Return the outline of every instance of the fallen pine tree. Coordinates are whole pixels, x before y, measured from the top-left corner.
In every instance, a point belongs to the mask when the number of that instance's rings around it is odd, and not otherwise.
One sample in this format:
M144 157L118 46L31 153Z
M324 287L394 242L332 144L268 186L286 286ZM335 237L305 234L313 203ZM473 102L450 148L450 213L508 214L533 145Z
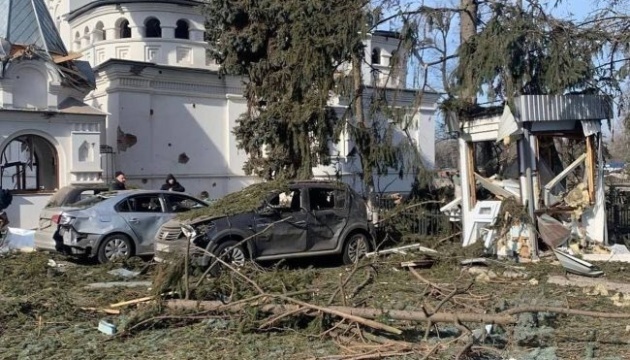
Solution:
M518 320L515 315L523 313L533 313L542 312L602 318L630 319L630 313L613 313L579 310L556 307L534 306L512 308L495 314L457 313L441 312L430 314L425 311L393 310L336 306L322 307L304 303L300 304L286 304L256 303L257 299L251 303L239 301L233 305L215 301L173 300L169 300L165 302L167 308L176 309L197 310L215 312L239 312L250 306L256 306L260 311L278 315L303 312L307 314L310 309L312 315L319 311L362 323L365 325L383 330L380 326L373 323L367 323L361 322L368 319L387 318L395 320L420 321L429 321L433 323L479 323L504 325L515 324ZM396 330L391 333L398 333Z

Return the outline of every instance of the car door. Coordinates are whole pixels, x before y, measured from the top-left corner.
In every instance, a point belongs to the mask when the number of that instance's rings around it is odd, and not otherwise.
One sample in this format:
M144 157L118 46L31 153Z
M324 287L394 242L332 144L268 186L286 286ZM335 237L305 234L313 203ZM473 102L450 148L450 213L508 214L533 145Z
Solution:
M124 219L133 232L138 241L136 245L136 254L147 254L153 252L153 241L155 236L161 225L173 217L173 213L165 213L163 203L160 193L155 194L145 194L131 195L117 205L116 210L119 215Z
M340 237L348 221L347 192L342 188L313 187L308 189L309 212L308 221L308 251L322 251L335 249L339 241L343 241Z
M306 250L307 228L307 214L302 205L303 201L303 192L299 189L291 189L291 190L278 194L271 198L268 202L268 206L272 207L274 211L267 213L258 213L256 221L256 247L258 251L258 256L268 256L303 252Z

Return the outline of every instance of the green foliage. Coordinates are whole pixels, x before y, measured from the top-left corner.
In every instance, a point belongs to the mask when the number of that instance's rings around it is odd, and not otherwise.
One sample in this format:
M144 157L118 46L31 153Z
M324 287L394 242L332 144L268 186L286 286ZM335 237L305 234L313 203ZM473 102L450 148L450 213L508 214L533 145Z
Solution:
M248 111L239 118L234 133L239 145L250 157L244 167L245 172L267 178L311 178L313 166L329 163L329 143L335 141L339 130L336 112L328 106L330 94L335 91L337 70L341 64L350 60L351 53L362 47L357 19L362 19L364 2L355 0L336 2L321 0L300 0L288 1L266 0L259 1L243 0L211 0L207 6L208 24L220 30L209 34L217 47L215 55L225 74L243 74L246 78L245 96L248 102Z
M522 94L562 94L568 91L581 91L595 85L597 73L593 64L594 57L602 50L602 34L579 27L570 21L560 20L544 14L538 7L522 10L515 6L505 4L492 7L492 15L483 28L467 42L459 47L459 63L455 73L460 82L460 89L470 89L480 93L486 88L490 98L510 100L514 96Z
M177 218L181 220L186 220L206 218L210 218L220 216L228 216L255 210L261 206L266 198L271 192L281 192L288 189L288 181L276 180L253 184L240 191L231 193L211 204L209 207L197 209L182 213Z

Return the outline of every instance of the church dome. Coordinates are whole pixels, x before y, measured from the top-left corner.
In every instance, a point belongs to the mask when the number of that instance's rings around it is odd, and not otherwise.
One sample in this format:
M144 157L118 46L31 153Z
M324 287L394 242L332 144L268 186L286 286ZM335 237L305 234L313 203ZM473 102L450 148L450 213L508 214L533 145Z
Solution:
M32 46L47 53L63 56L69 55L46 6L42 0L0 0L0 37L11 44L25 47Z

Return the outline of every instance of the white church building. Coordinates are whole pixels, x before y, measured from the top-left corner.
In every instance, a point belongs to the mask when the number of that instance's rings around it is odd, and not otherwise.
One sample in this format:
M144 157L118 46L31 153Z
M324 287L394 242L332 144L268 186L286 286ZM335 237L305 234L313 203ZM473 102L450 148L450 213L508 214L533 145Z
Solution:
M0 126L2 187L13 189L22 196L47 198L55 189L69 184L110 181L114 171L123 170L132 185L143 188L159 188L168 173L173 173L191 195L206 189L212 198L217 198L259 180L244 173L242 167L247 155L238 149L232 131L239 116L246 111L246 100L243 96L243 78L219 75L219 67L208 54L208 45L204 40L204 18L197 1L185 0L0 0L0 36L15 46L36 47L52 55L45 59L13 61L0 76ZM414 125L408 131L419 148L426 166L432 167L434 162L434 141L437 94L425 93L417 104L418 92L404 88L406 68L390 73L389 60L398 46L397 33L377 31L366 39L367 64L363 70L366 86L386 87L398 106L411 108L409 116ZM353 147L351 139L342 136L342 141L332 149L337 158L334 165L315 169L316 176L325 177L341 173L348 181L358 184L359 163L350 156ZM2 32L5 21L19 27L15 11L4 13L2 7L20 8L25 3L36 12L40 24L38 32L44 39L43 45L28 38L16 39L13 31ZM19 179L4 170L16 157L23 156L37 152L38 172L29 186L22 186ZM59 76L60 59L75 64L73 75L85 73L86 61L93 68L93 76L79 86L68 87ZM393 175L376 183L388 185L386 191L409 191L410 179L399 180ZM22 203L18 199L16 205L37 215L43 202ZM38 225L23 216L18 216L19 227L31 228ZM51 15L43 21L40 13L44 5ZM344 105L341 99L334 104L342 110ZM43 157L55 159L52 163L41 161ZM24 146L23 136L34 145ZM21 166L29 169L29 157Z

